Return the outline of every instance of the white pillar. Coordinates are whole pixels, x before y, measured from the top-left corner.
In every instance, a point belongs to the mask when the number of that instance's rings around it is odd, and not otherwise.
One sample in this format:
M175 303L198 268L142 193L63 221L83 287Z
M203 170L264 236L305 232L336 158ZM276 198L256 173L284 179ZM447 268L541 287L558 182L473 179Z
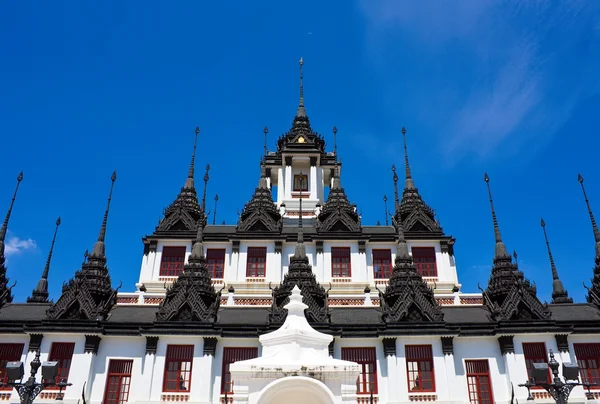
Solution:
M212 400L212 390L213 356L204 353L204 341L201 343L195 344L195 348L193 368L195 376L192 380L192 387L190 397L190 402L210 403Z
M317 187L317 167L315 166L311 166L310 169L310 199L316 199L318 198Z
M142 379L140 385L148 387L147 388L141 389L137 395L137 400L144 402L151 402L151 394L155 368L155 361L156 353L146 353L143 359L142 368Z
M401 382L399 378L398 364L398 360L397 355L399 351L398 340L395 341L396 347L396 355L385 355L386 359L388 379L387 377L387 391L385 392L387 396L387 400L385 402L398 402L403 401L403 397L401 397L400 392L405 390L398 387L402 386ZM383 402L385 397L381 397L383 392L380 388L379 393L379 402Z
M278 167L278 174L277 195L277 205L279 206L282 202L284 198L284 178L285 172L284 168L280 167L279 169Z
M285 194L285 199L291 199L292 197L291 193L292 193L293 186L292 181L292 166L290 165L286 165L285 170L285 191L284 196Z

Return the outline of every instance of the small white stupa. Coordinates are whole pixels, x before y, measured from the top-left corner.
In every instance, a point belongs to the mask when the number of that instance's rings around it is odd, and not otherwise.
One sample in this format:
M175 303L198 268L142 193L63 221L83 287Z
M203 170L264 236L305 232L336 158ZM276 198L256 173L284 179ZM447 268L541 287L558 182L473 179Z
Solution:
M309 306L303 303L300 289L295 286L290 297L290 301L285 307L288 312L285 322L280 328L259 338L263 347L261 356L257 358L233 363L230 367L231 374L234 385L234 403L263 404L304 404L308 403L327 404L356 403L356 383L361 369L357 363L335 359L329 356L328 347L334 337L317 331L310 326L303 311Z

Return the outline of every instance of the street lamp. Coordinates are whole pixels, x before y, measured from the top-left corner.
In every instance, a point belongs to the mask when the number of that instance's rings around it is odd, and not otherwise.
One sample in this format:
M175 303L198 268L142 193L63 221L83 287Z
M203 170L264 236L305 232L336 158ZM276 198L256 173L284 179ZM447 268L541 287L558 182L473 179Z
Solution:
M7 362L6 367L7 383L0 383L0 386L5 385L14 387L18 392L21 404L32 404L34 400L44 388L51 386L58 386L60 390L57 400L62 400L62 391L65 387L73 385L64 381L56 383L56 378L58 375L58 362L55 361L40 363L40 353L38 350L35 357L31 364L30 377L23 384L22 379L24 375L24 366L22 362ZM42 367L42 383L36 383L36 375L40 367Z
M596 385L595 383L579 383L579 368L577 364L571 363L562 363L562 372L564 381L560 378L558 370L559 364L555 359L553 352L550 349L549 353L550 361L547 363L533 363L532 376L530 380L523 384L519 384L519 387L526 387L528 391L528 396L527 400L533 400L530 389L535 386L543 387L552 397L557 404L567 404L570 393L577 386L581 386L586 387L588 391L585 397L589 400L594 399L593 395L590 391L590 387ZM547 382L548 372L550 367L553 377L552 383ZM567 380L577 380L570 382Z

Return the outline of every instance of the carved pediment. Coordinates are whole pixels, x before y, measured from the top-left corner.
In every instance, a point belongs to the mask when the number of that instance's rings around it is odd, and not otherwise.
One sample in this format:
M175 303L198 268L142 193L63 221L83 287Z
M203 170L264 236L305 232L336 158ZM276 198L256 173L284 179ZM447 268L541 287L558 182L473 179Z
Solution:
M168 207L164 210L164 218L161 220L156 228L156 231L195 231L199 221L206 225L206 218L204 213L199 205L195 188L187 188L183 187L176 200Z
M343 188L339 185L339 178L334 178L334 184L331 189L327 200L317 218L316 229L319 232L361 232L361 227L360 218L356 210L356 206L351 204L348 199Z
M266 232L279 233L282 228L282 218L273 201L270 189L268 188L266 179L263 174L252 198L244 207L239 219L237 227L237 232Z

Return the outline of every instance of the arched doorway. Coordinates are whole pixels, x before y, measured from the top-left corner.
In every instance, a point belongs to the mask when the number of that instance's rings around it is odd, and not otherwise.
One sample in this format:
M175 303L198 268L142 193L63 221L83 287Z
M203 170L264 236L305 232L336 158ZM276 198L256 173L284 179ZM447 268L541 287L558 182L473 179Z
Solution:
M257 403L263 404L334 404L334 395L327 386L318 380L302 376L291 376L273 381L264 388L258 398Z

